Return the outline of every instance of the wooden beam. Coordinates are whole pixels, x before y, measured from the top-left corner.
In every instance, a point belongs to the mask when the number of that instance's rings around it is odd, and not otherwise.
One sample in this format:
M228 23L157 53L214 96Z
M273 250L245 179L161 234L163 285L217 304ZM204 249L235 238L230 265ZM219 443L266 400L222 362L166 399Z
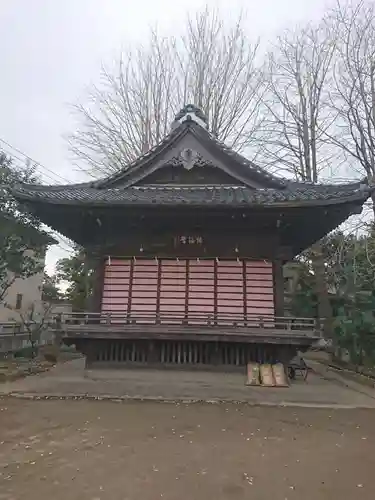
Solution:
M189 273L190 275L189 261L190 260L186 259L185 276L185 322L187 322L189 314Z
M157 293L156 300L156 317L159 318L160 314L160 305L161 291L161 287L162 267L162 263L161 259L158 259L157 281L157 286L156 295Z
M214 264L214 324L216 324L218 309L218 263L216 258L215 257Z
M279 317L284 316L284 282L283 269L282 260L278 259L273 262L273 283L274 293L275 315Z
M198 341L205 343L220 342L255 344L268 344L289 345L310 346L316 342L318 338L312 334L306 336L306 332L297 330L289 332L276 328L272 331L266 328L247 328L245 332L241 329L237 329L231 332L224 328L217 328L215 332L211 327L203 327L186 329L182 327L176 327L171 330L166 329L164 325L158 325L151 327L132 325L122 329L111 326L111 328L79 328L72 325L65 333L63 340L75 339L75 341L88 341L97 339L116 340L165 340Z
M242 262L242 270L243 290L243 310L244 318L247 319L247 285L246 266L246 262L244 259Z
M90 312L101 312L101 306L104 280L105 264L104 256L100 255L92 259L93 272L92 281L92 293L90 299Z
M134 259L131 259L130 264L129 286L128 291L128 295L127 312L127 316L129 319L131 312L131 307L132 297L133 287L134 267L134 263L135 265Z

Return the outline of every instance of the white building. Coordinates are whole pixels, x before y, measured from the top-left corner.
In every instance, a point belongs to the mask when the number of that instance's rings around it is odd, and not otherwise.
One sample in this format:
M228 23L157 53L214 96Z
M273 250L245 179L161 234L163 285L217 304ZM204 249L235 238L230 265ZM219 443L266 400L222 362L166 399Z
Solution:
M11 284L7 290L5 295L0 302L0 323L11 321L15 321L19 322L21 319L21 314L25 319L29 316L31 311L34 310L36 314L41 314L44 309L42 299L45 252L49 245L56 243L54 239L46 233L27 227L27 235L31 234L30 241L35 241L37 245L41 245L46 249L42 252L42 256L38 256L41 271L27 278L16 278ZM33 247L25 251L28 257L32 256L34 252ZM9 280L12 281L12 274L9 272ZM18 221L16 224L20 224Z

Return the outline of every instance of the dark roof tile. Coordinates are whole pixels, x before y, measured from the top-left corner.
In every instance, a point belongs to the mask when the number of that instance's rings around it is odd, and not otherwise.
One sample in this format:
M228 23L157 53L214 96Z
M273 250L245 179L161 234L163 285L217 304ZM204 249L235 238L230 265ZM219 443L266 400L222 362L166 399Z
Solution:
M364 201L370 194L370 188L359 183L343 185L319 185L292 183L284 189L253 189L245 187L227 186L149 186L121 188L98 189L90 186L63 186L59 189L54 188L42 190L38 187L26 186L19 188L15 194L18 198L27 199L37 202L79 205L148 205L152 204L163 205L182 205L186 204L199 206L206 205L214 206L219 205L244 206L249 205L269 205L296 202L338 202L353 198Z

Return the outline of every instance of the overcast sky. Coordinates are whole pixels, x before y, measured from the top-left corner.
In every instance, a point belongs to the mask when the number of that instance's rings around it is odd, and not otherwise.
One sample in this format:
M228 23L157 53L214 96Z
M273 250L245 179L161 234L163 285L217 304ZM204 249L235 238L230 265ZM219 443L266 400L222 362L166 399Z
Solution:
M102 63L108 63L117 57L122 47L142 41L147 35L150 26L156 26L165 35L177 35L186 20L186 14L208 6L219 7L225 17L237 16L241 9L245 9L249 37L271 39L279 31L296 24L319 18L329 2L321 0L167 0L0 0L1 49L0 56L1 69L0 88L0 138L39 162L49 170L42 170L46 182L55 182L59 179L76 181L82 178L70 161L69 154L63 135L74 130L74 123L68 104L83 100L87 86L98 81ZM51 271L56 260L65 254L64 245L49 251L46 268ZM0 142L2 149L23 158L20 154Z

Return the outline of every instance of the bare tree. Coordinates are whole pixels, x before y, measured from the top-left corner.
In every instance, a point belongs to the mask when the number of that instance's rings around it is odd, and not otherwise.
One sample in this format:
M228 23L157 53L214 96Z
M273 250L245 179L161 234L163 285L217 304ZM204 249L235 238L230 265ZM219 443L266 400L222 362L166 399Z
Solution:
M326 132L331 128L334 117L332 110L328 105L328 90L332 80L331 65L335 50L335 33L323 22L317 26L309 26L297 32L287 32L279 37L273 51L268 54L268 69L265 80L267 88L263 98L266 116L263 122L260 139L264 146L262 157L263 162L289 173L299 180L317 183L320 172L332 161L332 153L328 148L326 142Z
M36 304L34 301L26 311L19 310L7 304L6 306L18 315L22 330L27 334L31 349L32 358L36 358L36 353L37 347L40 343L43 333L48 330L48 324L52 307L52 304L46 303Z
M263 145L262 158L264 163L277 168L278 173L283 171L299 180L316 183L322 170L331 163L333 152L327 147L326 134L333 122L332 110L328 105L327 95L332 76L330 69L335 50L335 33L323 22L317 26L309 26L297 32L287 32L279 37L273 51L268 54L268 70L266 76L267 88L263 98L266 116L262 126L260 139ZM328 320L325 324L326 335L331 336L330 320L332 315L327 286L324 261L321 243L317 242L311 249L312 266L315 278L315 290L318 301L318 316Z
M328 135L334 145L339 146L348 160L354 160L354 169L359 170L371 183L375 183L375 15L374 4L361 1L354 7L337 4L337 8L331 13L330 22L337 25L339 40L337 47L338 55L335 62L335 86L331 93L331 105L337 115L335 131ZM374 216L375 214L375 192L372 197Z
M183 105L191 102L201 108L209 120L211 132L237 150L241 150L251 144L253 133L260 120L261 72L257 65L257 54L258 44L251 44L243 32L243 20L241 15L232 27L228 27L220 18L217 12L212 12L207 9L188 19L185 32L176 38L163 38L153 30L145 46L139 46L123 55L115 70L103 70L101 84L91 89L89 103L74 107L81 122L81 128L69 138L71 148L77 158L86 162L93 173L107 174L123 167L159 142L170 130L170 126L175 115Z

